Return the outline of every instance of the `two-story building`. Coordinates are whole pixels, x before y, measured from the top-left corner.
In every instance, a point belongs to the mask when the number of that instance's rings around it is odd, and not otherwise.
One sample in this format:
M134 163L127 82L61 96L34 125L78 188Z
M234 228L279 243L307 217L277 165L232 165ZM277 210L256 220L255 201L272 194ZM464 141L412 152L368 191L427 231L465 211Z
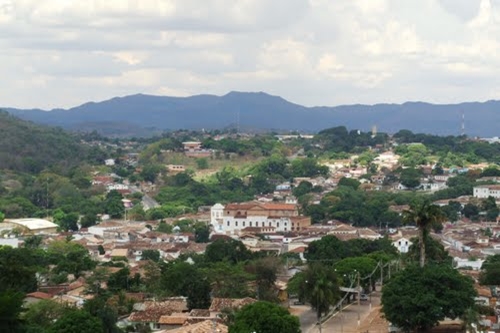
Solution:
M406 238L402 237L398 239L397 239L392 242L393 246L395 246L400 253L406 253L408 252L410 247L413 243L409 240Z
M475 186L473 189L473 196L477 198L487 198L490 196L498 200L500 199L500 185L484 185L480 186Z
M246 203L234 203L224 206L220 204L215 204L211 209L211 223L215 232L219 233L236 234L247 228L256 228L270 230L277 232L299 231L311 225L310 218L299 215L298 206L294 204L272 203L248 202Z

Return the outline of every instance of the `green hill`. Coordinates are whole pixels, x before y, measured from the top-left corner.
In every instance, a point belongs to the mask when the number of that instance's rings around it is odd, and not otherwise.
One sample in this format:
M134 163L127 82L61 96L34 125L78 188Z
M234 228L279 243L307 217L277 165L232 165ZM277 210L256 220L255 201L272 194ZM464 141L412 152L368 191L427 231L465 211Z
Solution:
M77 138L59 128L55 128L38 125L15 117L4 111L0 111L0 170L5 169L21 172L37 173L45 169L56 169L62 172L84 161L97 161L104 158L103 153L98 149L81 144Z

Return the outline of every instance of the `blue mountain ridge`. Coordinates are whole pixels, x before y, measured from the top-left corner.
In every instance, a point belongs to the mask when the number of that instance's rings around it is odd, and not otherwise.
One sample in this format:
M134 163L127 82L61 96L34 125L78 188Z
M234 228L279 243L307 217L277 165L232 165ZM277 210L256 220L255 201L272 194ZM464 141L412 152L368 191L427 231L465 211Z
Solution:
M198 95L187 97L174 97L139 94L113 98L100 102L89 102L70 109L55 109L48 111L37 109L28 110L9 108L2 108L15 116L38 123L56 126L72 130L98 130L103 126L119 128L137 129L154 128L160 130L189 129L221 129L239 123L241 128L257 130L295 130L307 132L313 132L330 127L345 126L350 129L370 130L375 124L380 132L394 133L401 129L407 129L417 132L444 135L457 135L461 133L462 112L465 116L465 131L467 135L485 137L500 136L500 101L474 102L455 104L433 104L421 102L408 102L401 104L350 105L307 107L292 103L280 97L261 92L231 92L223 96L207 95Z

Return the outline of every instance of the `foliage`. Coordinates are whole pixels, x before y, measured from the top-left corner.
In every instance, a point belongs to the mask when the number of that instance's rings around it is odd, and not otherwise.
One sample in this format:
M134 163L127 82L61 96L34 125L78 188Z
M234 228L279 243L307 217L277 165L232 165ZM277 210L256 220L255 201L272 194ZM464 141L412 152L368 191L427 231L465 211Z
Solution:
M253 280L254 276L245 270L243 263L237 264L232 264L228 262L217 262L212 264L208 267L203 269L205 275L209 277L212 288L212 297L231 298L241 298L251 296L248 285L251 280Z
M500 285L500 255L496 254L497 255L492 255L487 257L485 261L483 262L479 279L480 284L485 285Z
M235 264L239 262L248 260L252 258L252 254L242 242L237 240L231 239L218 239L207 246L205 253L205 257L208 262L217 262L226 261Z
M425 251L426 261L431 263L438 264L446 264L451 265L453 259L448 252L440 242L429 235L426 235L424 239L425 247ZM411 262L416 263L420 262L420 240L417 238L411 238L412 245L410 247L408 252L405 256L406 259Z
M201 170L208 169L209 167L208 159L206 158L200 158L196 159L197 168Z
M326 151L335 153L344 152L353 152L358 147L363 147L374 146L377 144L382 144L386 142L388 138L386 134L378 134L374 137L372 137L372 133L357 131L356 130L348 131L346 127L342 126L337 126L339 127L330 128L320 131L315 137L313 141L323 147Z
M327 176L329 172L328 167L319 165L317 160L313 158L299 158L292 161L291 166L291 175L294 177L306 177Z
M27 308L22 317L28 327L27 331L31 332L44 332L50 328L52 324L67 312L72 310L66 305L59 303L51 299L46 300L41 300L35 303L30 304Z
M0 291L0 332L7 332L11 333L22 332L22 325L21 312L23 311L22 307L23 307L24 294L20 292L4 291Z
M343 177L339 180L338 185L339 186L343 186L350 187L355 190L359 189L360 183L358 180L350 178Z
M34 235L26 238L25 237L24 243L24 247L30 249L35 249L39 248L42 243L43 239L42 236L38 235Z
M209 242L209 238L210 234L209 226L203 223L197 223L194 228L195 230L195 242L198 243L205 243Z
M421 268L425 266L425 244L424 240L431 228L437 228L444 221L445 217L442 211L438 206L431 204L429 200L424 199L422 200L415 201L410 204L410 209L403 212L403 218L406 223L411 223L417 226L419 230L419 241L420 255L419 259Z
M87 147L78 142L77 138L63 131L62 129L36 125L30 122L21 120L3 111L0 111L0 131L2 135L0 139L0 145L2 148L2 153L0 156L0 169L6 169L35 174L47 168L67 172L71 167L76 166L85 161L102 162L105 158L105 153L96 148Z
M318 323L320 320L321 316L327 313L332 305L336 304L340 297L340 293L338 279L334 268L331 266L319 263L313 263L308 266L306 270L301 273L300 277L299 298L306 300L317 313Z
M340 261L335 264L335 268L339 277L343 277L344 284L349 284L349 279L354 273L358 274L363 278L370 275L377 267L377 261L374 259L367 256L360 257L352 257L346 258ZM365 287L369 287L368 284L369 280L364 280L366 281L361 281Z
M162 165L158 164L147 164L142 167L141 173L140 171L140 176L146 181L153 183L157 180L157 177L160 172L164 171L164 167Z
M188 309L199 308L208 308L210 305L210 293L211 289L208 277L204 275L202 271L190 264L185 262L175 262L168 265L162 273L162 286L171 296L186 296L188 299Z
M57 266L52 270L56 273L60 273L64 272L67 274L73 274L78 278L82 273L82 272L90 270L94 268L96 264L91 258L86 248L79 244L67 241L53 241L48 246L47 251L47 255L51 263L55 264Z
M151 250L147 249L142 251L141 260L149 260L155 262L159 262L160 258L160 252L157 250Z
M475 292L472 280L468 277L462 275L456 270L447 265L428 265L423 268L413 264L395 275L383 288L382 299L383 312L387 320L399 327L404 331L420 330L424 331L430 329L446 317L453 319L462 316L470 308L474 306L474 300Z
M476 219L478 217L479 213L479 207L472 203L467 203L464 207L462 211L465 217L472 219Z
M124 212L124 206L122 201L123 197L118 191L114 190L112 190L106 195L106 199L104 203L104 208L105 212L111 216L113 218L120 218Z
M0 292L10 291L30 292L35 291L37 286L36 273L37 269L44 260L39 260L41 256L32 249L22 248L15 249L7 246L0 246Z
M229 333L245 333L249 332L270 333L280 332L295 333L301 332L298 318L292 315L284 308L278 305L268 302L260 301L245 306L236 313L234 323L229 326Z
M397 255L397 251L388 238L383 238L375 240L359 239L355 239L343 242L333 235L327 235L318 240L314 241L310 243L305 254L305 258L309 261L323 261L327 263L334 263L349 257L359 257L364 255L382 252L390 256L394 256Z
M69 311L59 318L47 331L47 333L58 333L62 332L69 333L97 333L104 332L103 326L101 322L98 318L94 317L86 311L82 310L78 310L74 309L76 310Z
M108 289L115 292L122 290L130 290L135 287L138 287L140 283L140 275L136 275L133 277L130 276L130 270L127 266L114 273L110 274L107 283Z
M406 168L401 171L400 179L401 183L401 184L408 188L412 189L418 187L420 184L420 180L421 172L418 170L414 168Z
M99 295L85 302L83 308L86 311L94 317L99 319L101 323L103 328L103 332L108 333L121 333L122 331L115 325L118 320L118 315L116 311L107 303L107 297ZM118 297L119 299L121 294L119 294Z
M275 284L277 276L278 267L280 266L279 259L275 257L267 257L263 258L257 259L248 265L246 268L247 271L254 274L257 288L257 296L259 300L275 302L277 301L277 297L275 288Z

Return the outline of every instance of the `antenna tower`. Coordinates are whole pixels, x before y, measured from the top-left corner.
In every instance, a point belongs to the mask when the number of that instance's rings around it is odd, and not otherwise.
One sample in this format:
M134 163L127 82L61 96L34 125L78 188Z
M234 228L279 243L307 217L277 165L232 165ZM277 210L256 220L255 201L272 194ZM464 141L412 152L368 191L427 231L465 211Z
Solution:
M462 112L461 127L461 135L464 136L465 136L465 115L463 110Z
M49 216L49 179L47 176L46 181L46 217L48 220Z
M240 111L238 108L237 115L236 130L237 134L239 134L240 130Z

